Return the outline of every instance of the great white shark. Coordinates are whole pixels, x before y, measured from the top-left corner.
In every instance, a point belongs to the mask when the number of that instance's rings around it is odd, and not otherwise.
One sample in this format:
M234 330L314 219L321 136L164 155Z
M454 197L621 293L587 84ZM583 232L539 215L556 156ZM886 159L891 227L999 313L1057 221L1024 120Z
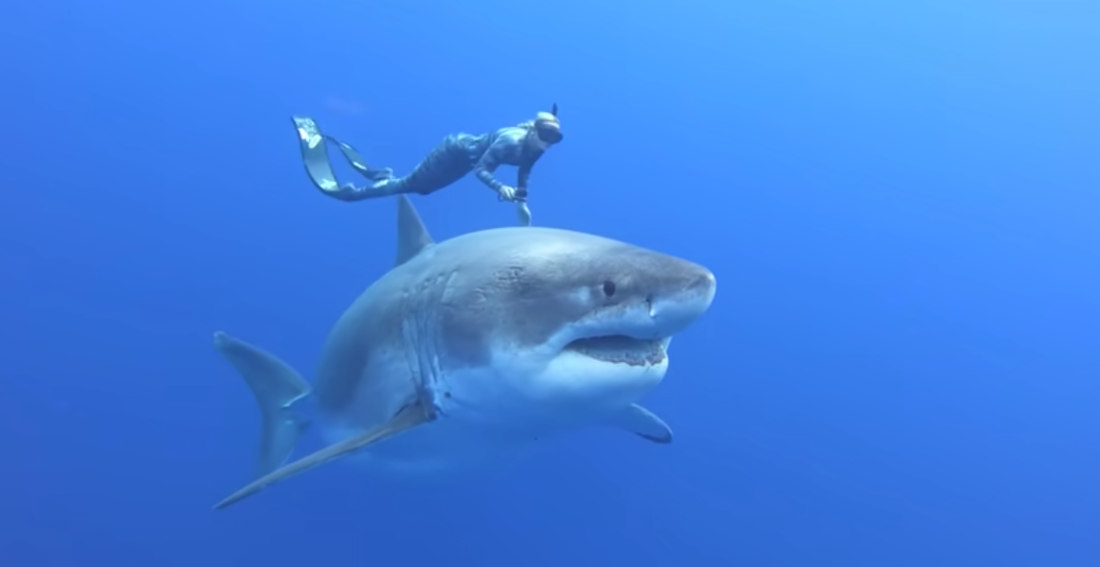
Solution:
M240 372L259 404L262 426L255 480L215 505L221 509L291 476L335 459L353 455L374 468L404 474L444 472L508 455L549 434L590 425L615 426L656 443L670 443L673 434L663 420L637 403L663 380L669 365L667 350L672 336L688 327L708 310L716 293L716 278L708 269L690 261L596 235L544 227L489 228L434 243L408 198L398 197L398 249L395 265L361 293L333 325L321 354L313 386L277 357L220 331L214 333L214 346ZM286 464L307 425L318 421L328 446Z

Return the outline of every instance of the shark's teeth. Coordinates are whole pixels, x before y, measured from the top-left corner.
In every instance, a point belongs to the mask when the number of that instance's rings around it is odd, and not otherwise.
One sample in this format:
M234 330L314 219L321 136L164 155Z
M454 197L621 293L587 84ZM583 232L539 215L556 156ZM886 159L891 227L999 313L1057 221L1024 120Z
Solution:
M658 364L664 361L666 356L663 340L642 340L620 335L613 335L580 339L568 344L567 349L604 362L628 364L634 366L641 366Z

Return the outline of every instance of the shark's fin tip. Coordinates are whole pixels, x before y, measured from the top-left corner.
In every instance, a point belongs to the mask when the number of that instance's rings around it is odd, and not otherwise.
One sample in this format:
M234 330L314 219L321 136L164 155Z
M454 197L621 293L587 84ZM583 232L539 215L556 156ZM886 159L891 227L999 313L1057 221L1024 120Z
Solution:
M632 404L615 416L612 422L615 426L633 433L649 441L660 444L668 444L672 442L673 436L671 429L664 421L652 412L638 404Z
M270 485L333 460L355 452L367 446L432 420L436 416L429 412L418 402L406 407L385 424L326 447L268 473L235 492L215 505L215 509L222 509L254 494Z

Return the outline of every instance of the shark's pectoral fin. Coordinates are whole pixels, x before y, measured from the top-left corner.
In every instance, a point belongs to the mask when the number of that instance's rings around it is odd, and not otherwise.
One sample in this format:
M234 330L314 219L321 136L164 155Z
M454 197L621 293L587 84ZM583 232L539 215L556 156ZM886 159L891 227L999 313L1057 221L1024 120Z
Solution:
M215 505L213 509L222 509L258 492L268 486L325 463L352 453L369 445L435 419L435 413L418 402L406 406L388 422L362 434L324 448L274 471L258 479L242 488Z
M632 404L615 416L610 422L614 426L621 428L640 436L652 442L666 444L672 442L672 433L668 425L656 415L638 404Z

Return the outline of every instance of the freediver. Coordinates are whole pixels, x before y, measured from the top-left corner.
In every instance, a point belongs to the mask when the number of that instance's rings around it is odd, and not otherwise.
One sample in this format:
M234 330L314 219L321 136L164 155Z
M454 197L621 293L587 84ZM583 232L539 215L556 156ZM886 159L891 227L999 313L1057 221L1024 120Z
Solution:
M356 201L405 193L429 194L450 185L472 171L479 180L497 194L499 200L515 202L520 225L531 225L531 213L527 204L528 182L533 166L546 150L563 141L556 102L550 112L539 111L534 119L479 135L460 133L447 135L407 176L395 177L391 168L375 169L367 166L353 146L322 133L313 118L297 116L292 117L298 132L303 161L310 179L324 194L342 201ZM336 143L349 163L369 180L369 184L357 187L352 183L338 184L327 157L326 139ZM518 167L516 186L512 187L497 180L492 173L502 164Z

